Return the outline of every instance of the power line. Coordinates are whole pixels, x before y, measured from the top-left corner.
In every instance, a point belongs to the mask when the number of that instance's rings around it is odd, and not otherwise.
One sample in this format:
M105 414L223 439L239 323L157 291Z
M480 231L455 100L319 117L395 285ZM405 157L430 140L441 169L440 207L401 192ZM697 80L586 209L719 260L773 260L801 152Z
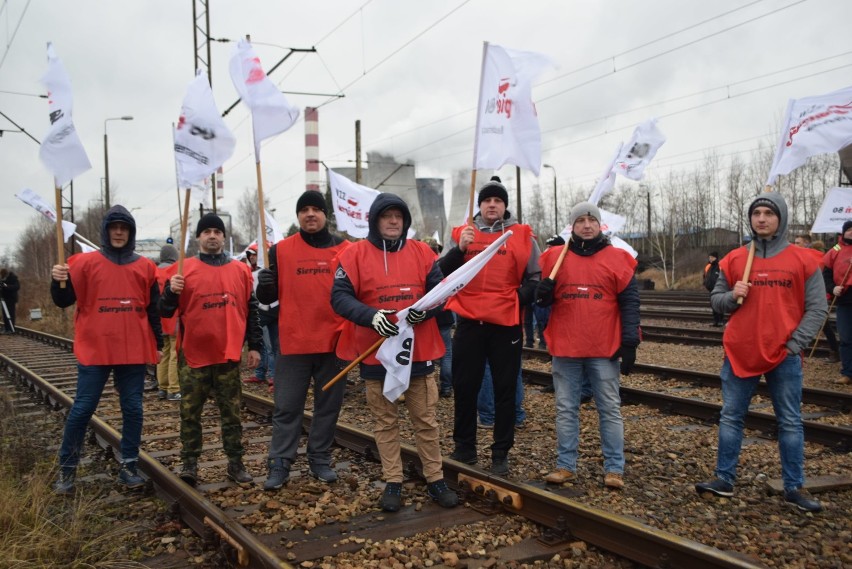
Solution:
M27 0L27 2L16 25L11 37L8 41L2 59L0 59L0 67L1 69L10 50L11 45L14 40L29 6L32 0Z

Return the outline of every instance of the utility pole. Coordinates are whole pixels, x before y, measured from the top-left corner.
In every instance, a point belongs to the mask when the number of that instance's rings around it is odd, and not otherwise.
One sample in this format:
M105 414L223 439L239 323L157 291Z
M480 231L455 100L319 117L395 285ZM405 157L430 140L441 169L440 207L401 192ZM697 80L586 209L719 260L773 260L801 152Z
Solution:
M646 186L647 216L647 227L646 242L650 248L651 223L651 199L650 188Z
M356 155L355 164L356 162L355 183L362 184L362 173L361 150L361 124L360 120L355 120L355 149Z
M209 0L192 0L193 4L193 23L194 69L196 73L200 69L206 69L209 83L212 89L212 68L210 40L210 29ZM216 176L215 172L210 176L212 192L212 209L213 213L217 213L217 187Z

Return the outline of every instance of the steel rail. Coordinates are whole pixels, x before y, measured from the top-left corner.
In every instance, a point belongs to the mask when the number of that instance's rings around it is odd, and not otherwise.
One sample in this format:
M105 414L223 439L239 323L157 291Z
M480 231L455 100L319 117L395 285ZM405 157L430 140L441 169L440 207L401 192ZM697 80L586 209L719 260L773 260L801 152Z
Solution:
M688 416L717 424L721 413L721 405L698 400L621 386L620 391L622 403L642 404L659 409L664 412ZM829 425L803 420L804 436L806 440L824 445L840 452L852 451L852 428ZM761 431L773 438L777 438L777 422L772 414L749 411L745 418L745 427ZM522 369L522 376L530 382L545 385L552 385L552 373L527 369Z

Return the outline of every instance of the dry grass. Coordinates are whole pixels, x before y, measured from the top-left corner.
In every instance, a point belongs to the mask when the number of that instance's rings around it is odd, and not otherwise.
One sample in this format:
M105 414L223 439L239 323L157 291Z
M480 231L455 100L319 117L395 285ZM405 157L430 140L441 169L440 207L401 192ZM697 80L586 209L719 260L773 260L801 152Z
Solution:
M0 390L0 568L28 569L33 568L115 568L146 567L136 562L117 560L127 556L123 536L128 529L126 525L119 523L95 503L98 497L79 496L69 499L54 495L50 488L56 472L52 457L47 457L33 430L32 419L18 418L6 392Z
M706 290L703 286L703 276L701 272L689 274L676 280L670 290ZM663 291L667 290L665 279L662 270L652 268L644 271L638 274L636 278L640 281L648 279L652 280L655 284L655 291Z

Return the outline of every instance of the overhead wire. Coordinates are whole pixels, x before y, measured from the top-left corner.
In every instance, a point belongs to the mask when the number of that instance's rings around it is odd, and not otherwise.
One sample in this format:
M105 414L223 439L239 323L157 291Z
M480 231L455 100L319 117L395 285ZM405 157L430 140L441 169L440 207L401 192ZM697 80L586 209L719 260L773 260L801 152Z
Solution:
M10 50L12 44L15 38L30 4L32 0L27 0L27 1L15 27L13 32L6 45L2 58L0 58L0 67L1 69Z

